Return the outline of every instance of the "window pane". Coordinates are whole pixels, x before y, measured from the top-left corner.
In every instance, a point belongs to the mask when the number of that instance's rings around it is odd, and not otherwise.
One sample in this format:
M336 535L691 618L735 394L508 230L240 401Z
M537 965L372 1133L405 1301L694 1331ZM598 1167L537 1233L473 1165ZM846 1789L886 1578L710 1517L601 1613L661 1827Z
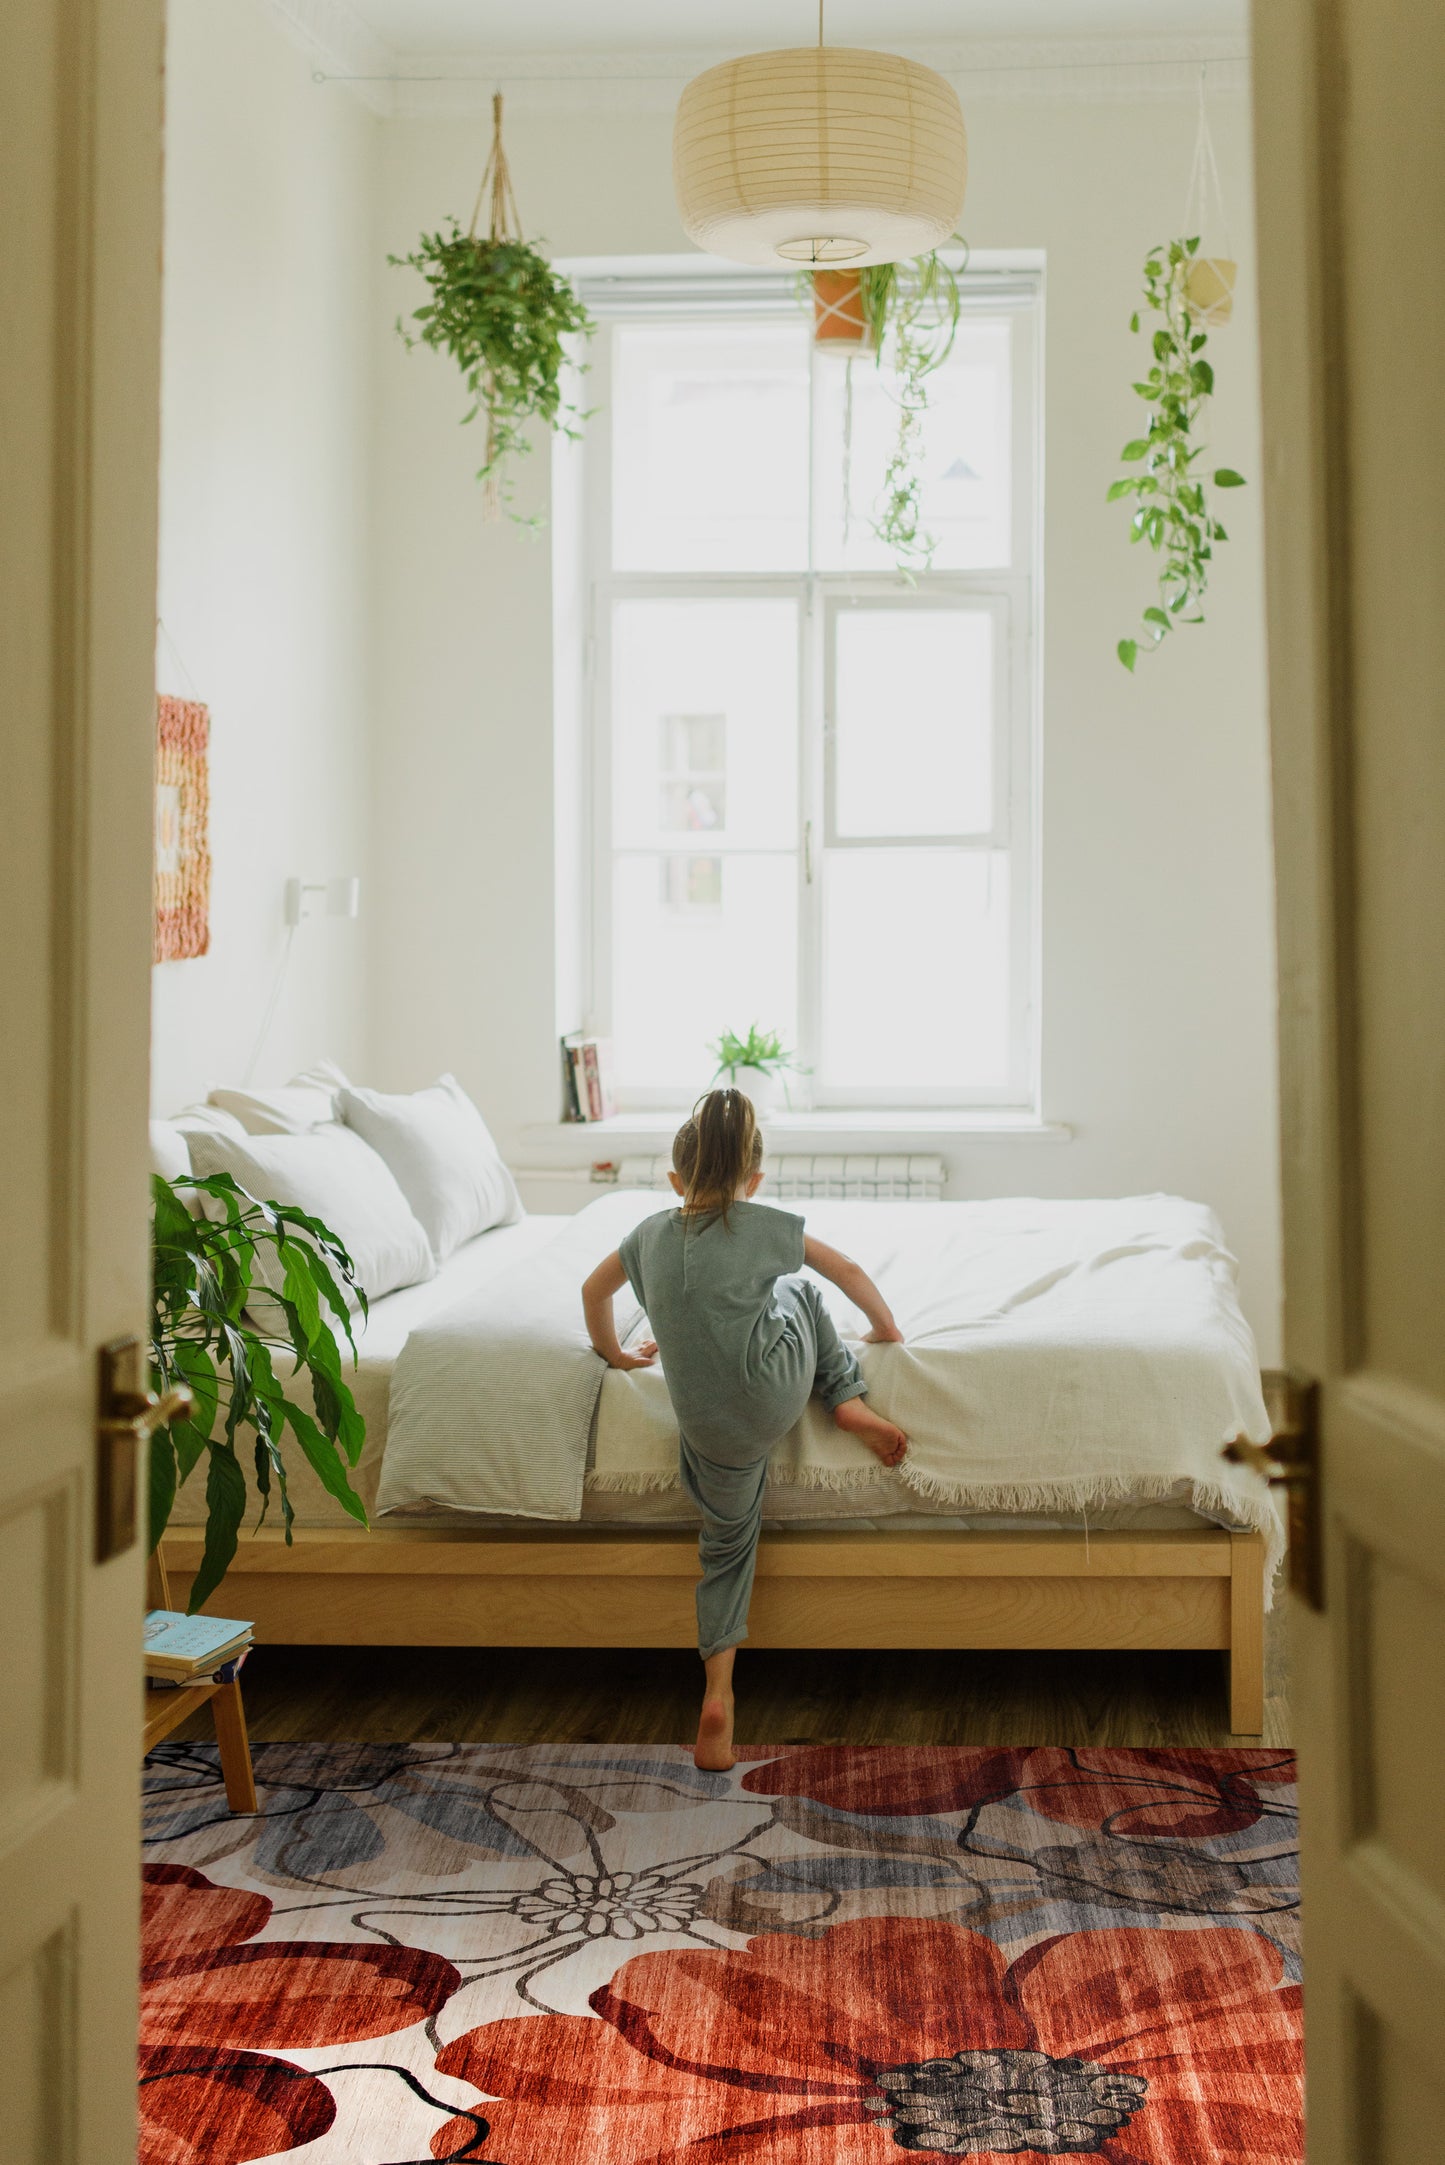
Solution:
M1010 565L1012 552L1011 473L1010 319L961 322L950 358L927 379L928 400L918 456L922 525L937 543L931 564L935 570L996 568ZM886 354L881 368L864 356L846 364L833 355L820 354L815 369L816 394L821 408L816 484L818 569L891 569L894 554L870 530L898 433L899 411L895 373Z
M743 1035L752 1021L780 1032L789 1047L797 1043L797 875L794 855L627 852L616 859L614 875L612 1026L618 1083L623 1090L673 1091L679 1104L689 1104L709 1086L715 1063L706 1046L728 1027Z
M918 607L842 609L834 619L834 831L841 836L965 835L989 832L993 825L993 616L983 609Z
M827 852L825 866L823 1085L830 1090L951 1091L1001 1086L1008 1080L1009 898L1007 857L1001 852L944 850L852 849Z
M797 848L798 608L792 599L640 600L617 603L613 616L613 840L617 847L646 848L705 839L717 851L764 847Z
M802 570L807 564L809 425L809 327L801 320L772 326L713 320L703 325L622 325L615 331L612 418L615 569L624 570Z

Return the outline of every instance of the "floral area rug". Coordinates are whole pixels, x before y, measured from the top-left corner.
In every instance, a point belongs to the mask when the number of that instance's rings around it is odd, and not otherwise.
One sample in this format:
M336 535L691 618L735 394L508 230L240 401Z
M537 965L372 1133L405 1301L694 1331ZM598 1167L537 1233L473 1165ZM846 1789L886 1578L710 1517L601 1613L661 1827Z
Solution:
M681 1749L437 1745L264 1745L255 1752L261 1815L230 1817L212 1749L166 1745L148 1763L141 2165L223 2165L281 2156L313 2165L426 2165L435 2158L499 2165L889 2165L905 2152L977 2160L1090 2157L1118 2165L1297 2165L1302 2154L1297 1870L1292 1760L1272 1751L820 1748L751 1752L731 1775L700 1774Z

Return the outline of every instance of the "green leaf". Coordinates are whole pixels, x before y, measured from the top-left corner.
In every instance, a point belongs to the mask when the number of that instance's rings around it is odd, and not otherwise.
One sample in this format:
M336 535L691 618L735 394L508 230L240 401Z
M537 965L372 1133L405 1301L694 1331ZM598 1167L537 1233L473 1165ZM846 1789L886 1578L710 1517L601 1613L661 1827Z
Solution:
M1135 461L1142 460L1151 448L1147 439L1134 439L1125 445L1120 455L1121 459L1125 461Z
M1138 652L1137 642L1132 639L1120 639L1116 650L1118 658L1125 668L1132 673L1135 668Z
M177 1490L177 1473L175 1453L169 1433L163 1429L152 1433L149 1443L148 1482L149 1553L153 1553L166 1531Z
M1132 315L1130 321L1130 330L1135 333L1139 332L1140 324L1140 317L1137 310Z
M1202 396L1207 396L1212 393L1214 382L1214 374L1212 366L1207 360L1199 359L1192 364L1190 373L1192 385L1197 393Z
M1107 501L1114 502L1137 491L1138 483L1137 478L1124 478L1111 483L1107 493Z
M188 1611L193 1614L218 1587L235 1556L238 1530L245 1512L246 1483L234 1453L225 1445L213 1442L210 1447L210 1463L207 1481L208 1516L203 1557L188 1597Z
M336 1446L324 1436L314 1422L293 1401L285 1400L286 1421L296 1435L311 1465L329 1494L365 1527L368 1523L364 1505L351 1487Z
M1222 488L1233 488L1246 486L1245 478L1232 468L1220 468L1215 470L1213 477L1215 486Z
M1170 620L1163 610L1155 606L1145 607L1142 613L1145 621L1155 624L1165 631L1169 631L1172 627Z

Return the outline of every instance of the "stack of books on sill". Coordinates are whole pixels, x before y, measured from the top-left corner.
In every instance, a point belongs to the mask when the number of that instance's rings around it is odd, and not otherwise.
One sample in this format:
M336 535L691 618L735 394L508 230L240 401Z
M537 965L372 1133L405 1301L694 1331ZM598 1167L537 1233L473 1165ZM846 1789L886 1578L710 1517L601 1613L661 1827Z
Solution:
M562 1037L563 1117L566 1122L585 1122L610 1118L616 1110L613 1083L611 1041L576 1033Z
M253 1626L250 1622L159 1609L147 1612L144 1629L145 1675L149 1688L176 1689L209 1682L226 1683L234 1680L251 1646Z

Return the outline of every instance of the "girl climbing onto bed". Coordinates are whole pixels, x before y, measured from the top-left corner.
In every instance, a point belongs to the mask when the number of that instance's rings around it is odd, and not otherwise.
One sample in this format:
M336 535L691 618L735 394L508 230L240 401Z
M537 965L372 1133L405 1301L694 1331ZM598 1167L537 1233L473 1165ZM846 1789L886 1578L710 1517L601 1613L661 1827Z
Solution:
M903 1342L888 1306L865 1272L842 1253L806 1235L802 1217L752 1201L762 1179L762 1141L752 1104L740 1092L730 1089L708 1092L675 1137L670 1182L682 1207L645 1218L586 1279L582 1301L592 1346L610 1367L627 1369L650 1366L660 1352L680 1432L680 1480L702 1515L697 1617L707 1683L695 1751L697 1766L722 1771L734 1765L732 1674L736 1647L745 1637L769 1457L816 1390L838 1427L854 1435L888 1467L897 1466L906 1452L907 1436L864 1404L866 1385L852 1351L841 1341L816 1286L798 1275L804 1265L834 1283L869 1321L865 1343ZM616 1337L612 1299L630 1281L657 1337L626 1353Z

